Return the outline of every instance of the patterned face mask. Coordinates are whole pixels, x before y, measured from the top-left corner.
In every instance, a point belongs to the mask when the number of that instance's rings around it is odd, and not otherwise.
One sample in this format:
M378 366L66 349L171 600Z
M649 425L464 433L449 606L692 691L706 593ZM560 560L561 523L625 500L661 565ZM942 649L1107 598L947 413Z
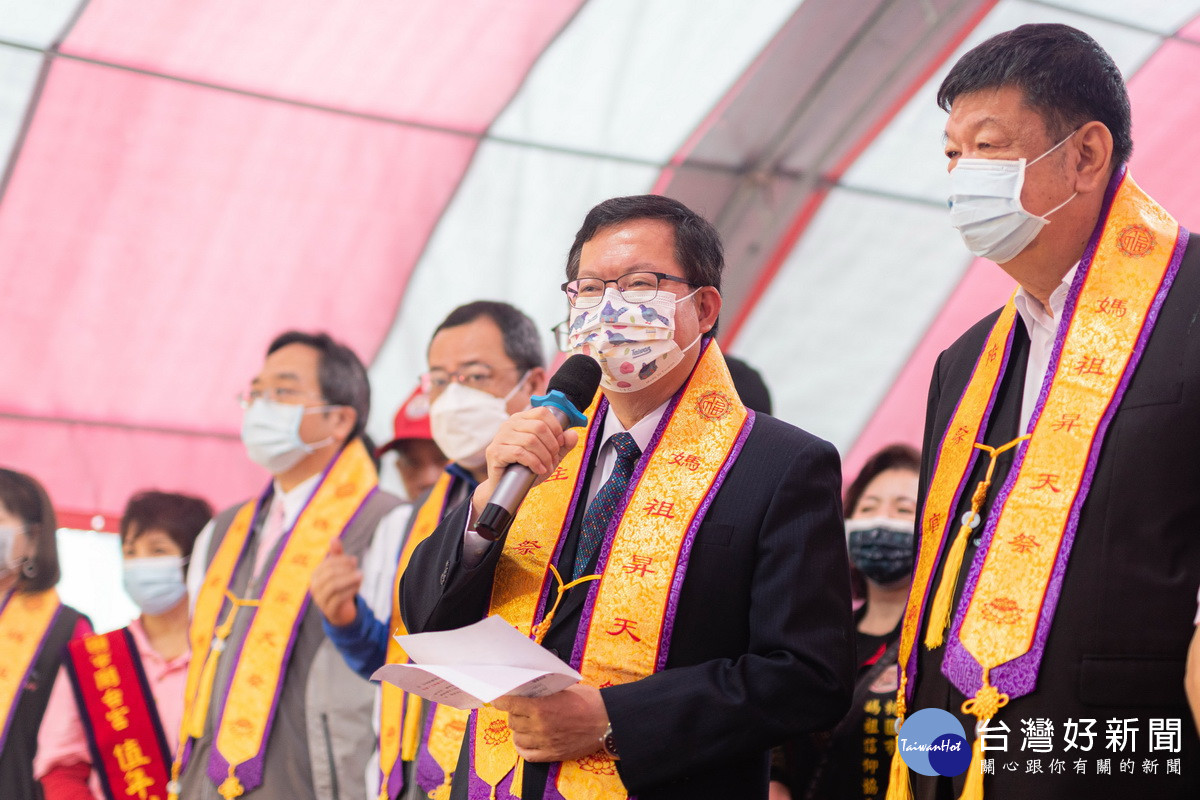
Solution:
M643 304L627 302L614 287L605 291L602 304L586 309L571 309L568 342L570 352L584 354L597 360L602 368L601 386L608 392L634 392L649 386L681 362L685 353L699 342L700 336L681 349L674 340L676 304L693 296L696 291L677 299L673 293L660 290L652 300Z

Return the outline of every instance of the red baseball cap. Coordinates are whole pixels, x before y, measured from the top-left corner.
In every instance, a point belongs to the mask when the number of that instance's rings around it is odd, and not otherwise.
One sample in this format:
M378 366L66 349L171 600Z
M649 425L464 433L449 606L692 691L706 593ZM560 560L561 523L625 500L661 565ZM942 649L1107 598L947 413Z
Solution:
M376 450L377 457L407 440L432 440L429 416L429 398L419 383L395 414L394 422L394 438Z

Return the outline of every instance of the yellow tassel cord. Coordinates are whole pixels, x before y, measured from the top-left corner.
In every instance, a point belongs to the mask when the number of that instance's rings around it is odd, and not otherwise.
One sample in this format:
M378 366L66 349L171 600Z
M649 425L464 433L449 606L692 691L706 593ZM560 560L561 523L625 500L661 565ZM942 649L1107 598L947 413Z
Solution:
M513 773L513 779L510 788L510 796L520 800L523 784L523 777L525 760L519 757Z
M974 715L977 719L974 741L972 747L972 757L967 771L965 785L959 800L983 800L982 751L981 731L1000 709L1008 703L1010 697L989 683L989 668L984 668L981 686L974 697L965 701L962 705L963 713Z
M926 631L925 644L928 649L935 649L944 643L944 635L950 621L950 608L961 570L967 542L972 533L980 524L981 518L979 514L988 492L998 456L1031 437L1029 433L996 448L977 443L973 446L989 454L989 464L984 478L977 486L972 498L970 511L964 514L960 527L947 555L941 579L931 605L929 621Z
M894 749L889 771L889 776L886 800L913 800L912 789L909 778L909 771L901 756L898 734L906 715L906 693L907 677L902 664L900 670L900 679L896 702L896 719L894 727L896 734L896 745Z
M189 739L198 739L203 736L211 699L216 670L227 638L231 634L238 610L243 607L257 607L260 601L240 599L226 589L225 594L231 604L224 621L215 630L201 673L196 697L187 709L183 723L179 752L173 764L168 796L168 800L178 800L178 787L182 764L181 760L184 743ZM234 791L236 787L230 781L237 781L231 776L222 786L229 783L229 791ZM229 796L237 797L240 793Z
M423 699L410 693L405 698L406 706L403 718L403 724L401 754L401 761L411 762L415 760L417 756L420 739L423 711Z

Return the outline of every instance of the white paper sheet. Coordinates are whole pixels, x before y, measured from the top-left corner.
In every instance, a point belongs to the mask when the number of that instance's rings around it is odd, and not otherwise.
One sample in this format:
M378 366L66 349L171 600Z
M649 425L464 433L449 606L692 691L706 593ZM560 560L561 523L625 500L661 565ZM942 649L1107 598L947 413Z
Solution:
M462 709L477 708L507 694L530 697L539 697L557 692L581 680L581 675L547 650L523 635L499 616L491 616L481 621L455 630L398 636L394 637L414 663L407 664L386 664L373 674L371 679L386 681L423 698Z

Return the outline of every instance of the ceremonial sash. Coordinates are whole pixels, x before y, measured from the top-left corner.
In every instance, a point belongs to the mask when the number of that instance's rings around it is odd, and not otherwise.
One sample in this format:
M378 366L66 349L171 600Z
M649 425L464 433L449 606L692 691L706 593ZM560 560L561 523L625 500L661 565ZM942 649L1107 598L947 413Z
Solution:
M671 400L650 444L636 466L620 508L609 525L598 560L599 581L591 583L570 663L581 672L585 685L603 687L638 680L664 668L677 604L696 530L753 425L753 415L740 402L717 344L709 341L688 382ZM547 594L556 580L552 571L578 505L586 500L587 468L600 433L607 402L602 399L589 410L589 429L552 475L528 494L509 532L497 567L490 610L540 642L554 612L546 609ZM521 772L505 714L487 706L471 714L471 799L496 798L498 789L520 793ZM614 763L599 747L597 753L552 767L545 796L559 800L586 800L627 797Z
M155 702L143 670L140 655L130 631L126 628L109 633L89 636L69 642L66 662L95 767L108 800L131 797L163 797L167 794L169 751Z
M394 800L403 787L402 761L415 761L420 743L423 702L417 695L408 695L396 686L385 682L381 686L380 766L382 775L378 800ZM416 547L435 530L445 511L446 504L458 481L450 472L443 472L416 514L399 559L393 590L392 622L393 630L387 644L387 663L408 663L408 658L394 637L407 634L401 615L399 600L400 581ZM459 756L467 712L435 704L421 757L430 762L426 770L441 773L421 784L433 797L448 796L449 779ZM444 742L447 738L454 739L453 728L458 728L456 741Z
M56 590L52 588L41 592L10 591L0 607L0 640L3 644L4 656L0 660L0 719L4 723L0 732L0 752L2 752L26 683L35 661L48 637L61 606Z
M178 795L178 777L189 756L191 742L204 735L217 667L239 610L247 607L254 616L241 645L233 655L236 661L213 732L214 743L207 772L223 798L237 797L261 784L264 753L291 651L310 597L307 590L313 570L323 560L333 540L340 537L377 486L377 474L364 445L358 438L346 445L330 465L290 530L283 534L281 550L269 567L259 598L236 598L228 588L247 544L254 518L270 499L272 487L238 511L208 569L196 603L190 634L193 656L187 675L186 704L178 754L173 768L172 797ZM223 609L225 621L216 625Z
M1188 234L1120 168L1114 175L1106 195L1107 216L1097 226L1081 260L1066 300L1047 374L1031 417L1029 439L1018 444L1014 460L989 517L959 600L943 663L943 672L968 699L962 708L985 724L1009 699L1033 692L1078 523L1107 430L1142 355L1185 250ZM967 481L1007 358L1016 314L1011 298L990 334L954 416L942 437L922 519L921 547L902 630L900 658L905 667L898 695L899 713L903 714L919 659L914 651L933 575ZM978 738L963 797L982 797ZM900 787L889 784L889 799L904 796ZM927 644L937 645L941 637L927 635Z

